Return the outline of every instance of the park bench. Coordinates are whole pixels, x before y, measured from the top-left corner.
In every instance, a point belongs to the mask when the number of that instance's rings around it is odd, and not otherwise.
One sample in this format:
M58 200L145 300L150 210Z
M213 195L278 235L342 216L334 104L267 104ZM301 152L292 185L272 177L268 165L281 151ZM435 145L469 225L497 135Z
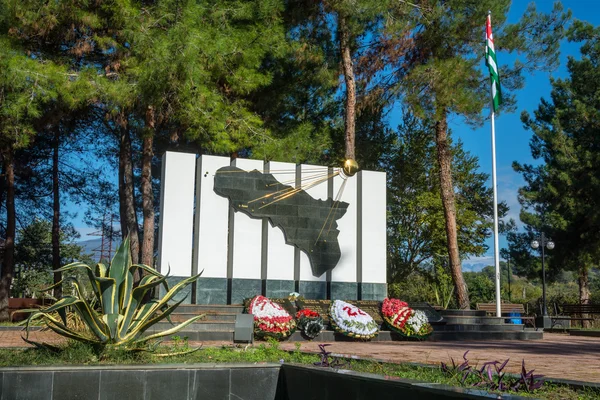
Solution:
M556 315L551 316L552 324L553 328L560 320L573 321L579 321L583 324L583 321L594 321L593 315L600 314L600 305L596 304L563 304L559 306L555 303L554 306ZM583 317L583 315L592 315L589 317Z
M48 305L52 303L49 299L17 298L8 298L8 308L11 322L20 322L28 317L27 313L20 312L20 310L27 309L38 308L44 305Z
M521 304L501 303L501 315L507 319L515 318L522 320L524 324L529 324L536 329L535 321L535 317L531 316L526 316L525 307ZM496 316L496 303L477 303L475 309L485 311L488 316ZM510 314L519 314L517 315L512 315Z

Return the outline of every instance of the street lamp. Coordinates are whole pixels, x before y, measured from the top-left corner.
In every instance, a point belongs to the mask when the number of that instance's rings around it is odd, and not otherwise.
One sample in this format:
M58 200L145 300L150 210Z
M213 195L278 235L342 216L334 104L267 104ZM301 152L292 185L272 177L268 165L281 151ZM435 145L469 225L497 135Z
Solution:
M544 329L551 328L551 321L547 310L546 293L545 258L545 253L544 249L546 248L550 250L554 249L555 243L550 239L546 239L544 232L541 232L541 238L532 240L531 244L530 244L533 249L541 248L542 262L542 274L543 296L543 307L542 311L541 324L536 323L536 325L542 325Z
M508 284L508 296L509 302L512 302L511 297L511 278L510 259L510 254L508 254L507 257L507 266Z

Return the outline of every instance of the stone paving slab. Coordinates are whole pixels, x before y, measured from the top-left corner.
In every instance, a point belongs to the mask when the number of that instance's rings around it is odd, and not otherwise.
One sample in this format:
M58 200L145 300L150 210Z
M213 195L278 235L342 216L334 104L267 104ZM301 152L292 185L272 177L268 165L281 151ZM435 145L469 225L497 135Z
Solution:
M379 359L391 362L414 362L439 366L441 362L449 362L451 357L460 362L465 351L469 350L468 358L473 366L484 362L494 360L503 361L509 358L508 372L520 373L521 361L525 360L526 369L535 369L536 373L542 374L548 377L600 383L600 337L575 337L564 334L544 333L543 340L521 341L459 341L445 342L441 341L409 342L332 342L327 349L332 352L345 355ZM0 331L0 348L30 347L20 338L25 332L13 331ZM51 343L58 343L63 339L51 331L30 332L30 339ZM322 342L300 342L302 351L319 352L318 345ZM191 346L219 346L233 345L229 342L220 341L216 342L189 342ZM283 342L281 348L287 350L295 350L295 343ZM261 342L255 342L255 347Z

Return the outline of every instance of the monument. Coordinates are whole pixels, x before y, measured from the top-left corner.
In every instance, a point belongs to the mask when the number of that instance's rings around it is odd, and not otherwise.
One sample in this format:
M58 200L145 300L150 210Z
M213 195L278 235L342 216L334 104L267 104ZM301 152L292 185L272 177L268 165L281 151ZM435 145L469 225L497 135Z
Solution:
M298 292L307 299L381 300L386 296L386 173L370 171L347 174L342 168L242 159L174 152L165 152L162 161L158 268L164 274L169 273L169 282L174 283L197 272L204 271L197 284L186 293L184 303L207 304L241 304L244 299L260 294L276 298L287 297L290 292Z

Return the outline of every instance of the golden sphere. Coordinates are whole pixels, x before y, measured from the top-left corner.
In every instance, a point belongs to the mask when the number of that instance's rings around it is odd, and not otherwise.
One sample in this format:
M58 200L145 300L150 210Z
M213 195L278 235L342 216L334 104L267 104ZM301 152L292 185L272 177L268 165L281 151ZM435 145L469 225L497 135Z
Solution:
M349 177L354 176L358 171L359 167L357 163L354 159L347 159L344 163L343 170L344 174Z

